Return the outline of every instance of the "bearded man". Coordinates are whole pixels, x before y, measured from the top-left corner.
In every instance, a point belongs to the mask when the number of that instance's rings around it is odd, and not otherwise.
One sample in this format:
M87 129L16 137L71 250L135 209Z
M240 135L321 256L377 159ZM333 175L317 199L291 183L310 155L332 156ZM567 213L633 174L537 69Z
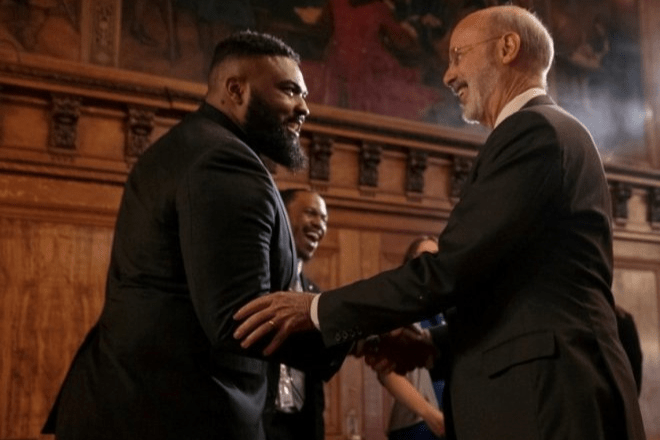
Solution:
M279 40L264 34L241 32L219 43L215 50L205 102L150 147L137 162L128 177L117 220L106 289L106 300L99 321L91 330L76 355L43 432L55 432L58 439L264 439L262 416L266 398L268 361L256 350L243 350L231 336L235 326L231 315L239 305L268 292L288 289L296 277L296 253L283 202L260 154L293 170L306 162L298 140L301 127L309 111L305 101L307 91L296 53ZM339 368L346 350L323 350L320 337L303 337L279 352L276 360L328 378Z

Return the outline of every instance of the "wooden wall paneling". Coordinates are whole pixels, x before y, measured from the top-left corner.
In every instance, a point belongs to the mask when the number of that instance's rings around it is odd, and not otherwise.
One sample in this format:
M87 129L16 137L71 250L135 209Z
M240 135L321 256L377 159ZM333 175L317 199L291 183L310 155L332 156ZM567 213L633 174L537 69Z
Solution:
M424 190L423 194L428 198L432 200L436 200L440 203L448 204L450 200L451 180L451 162L447 159L435 157L429 157L427 160L427 167L424 173Z
M656 440L660 438L660 418L658 413L660 406L660 272L660 262L652 264L636 261L618 262L614 273L613 292L617 303L633 315L639 335L643 355L642 376L642 388L640 398L640 404L647 436L651 440Z
M0 381L0 438L36 438L39 432L73 356L87 331L96 320L102 304L106 273L112 232L109 227L91 227L15 219L0 219L0 275L3 287L0 310L2 359Z
M348 143L344 141L338 140L333 149L333 153L330 159L330 167L331 171L329 185L336 192L340 191L345 194L347 191L354 192L358 185L359 177L359 167L357 159L358 155L359 147Z
M379 167L380 181L378 187L378 192L384 195L397 196L400 198L408 195L407 187L408 159L406 154L402 151L398 151L390 149L386 149L383 153Z
M335 378L339 383L341 406L339 417L341 431L336 438L356 440L360 438L364 428L364 414L363 403L364 399L363 382L363 361L349 356L344 363L340 371ZM360 251L360 235L359 231L339 229L338 234L339 252L338 285L348 284L361 278Z
M2 118L2 148L0 152L2 158L15 156L18 152L22 154L29 154L36 150L44 152L48 141L48 119L46 115L46 102L42 99L29 96L19 96L6 94L0 88L0 95L2 99L0 109L0 114Z
M376 374L362 361L363 378L364 408L364 421L363 438L372 440L385 439L383 420L383 415L385 414L384 403L382 397L382 387L377 378ZM381 262L381 252L382 254L381 241L382 233L377 232L364 231L360 233L360 256L359 263L361 270L360 278L367 278L373 276L382 271Z

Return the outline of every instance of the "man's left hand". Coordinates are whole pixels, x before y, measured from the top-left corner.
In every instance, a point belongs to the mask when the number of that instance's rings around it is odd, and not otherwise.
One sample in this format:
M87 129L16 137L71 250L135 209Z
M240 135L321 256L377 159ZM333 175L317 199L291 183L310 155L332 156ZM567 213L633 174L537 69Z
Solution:
M267 335L276 332L272 340L262 353L266 356L272 355L291 334L300 332L311 331L315 329L310 313L313 294L296 292L275 292L253 300L234 313L234 320L244 320L234 332L234 338L241 340L241 347L248 348Z

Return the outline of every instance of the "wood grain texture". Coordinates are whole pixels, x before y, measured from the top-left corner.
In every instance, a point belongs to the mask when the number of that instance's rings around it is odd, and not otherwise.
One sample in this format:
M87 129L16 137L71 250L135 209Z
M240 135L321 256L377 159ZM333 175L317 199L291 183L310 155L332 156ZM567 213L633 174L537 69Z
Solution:
M0 363L0 387L3 391L0 401L0 438L20 438L37 437L74 354L88 329L97 319L102 303L112 231L108 228L86 227L21 220L0 219L0 279L3 290L0 302L0 345L2 352Z

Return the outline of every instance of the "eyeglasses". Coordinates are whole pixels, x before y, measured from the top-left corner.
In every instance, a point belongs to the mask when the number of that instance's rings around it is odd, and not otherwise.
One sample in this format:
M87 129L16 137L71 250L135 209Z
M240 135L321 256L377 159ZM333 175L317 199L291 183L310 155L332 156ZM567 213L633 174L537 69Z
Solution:
M456 67L460 62L462 57L470 51L479 46L486 43L500 39L503 36L498 36L496 37L488 38L488 39L471 44L458 47L451 48L449 52L449 67Z

